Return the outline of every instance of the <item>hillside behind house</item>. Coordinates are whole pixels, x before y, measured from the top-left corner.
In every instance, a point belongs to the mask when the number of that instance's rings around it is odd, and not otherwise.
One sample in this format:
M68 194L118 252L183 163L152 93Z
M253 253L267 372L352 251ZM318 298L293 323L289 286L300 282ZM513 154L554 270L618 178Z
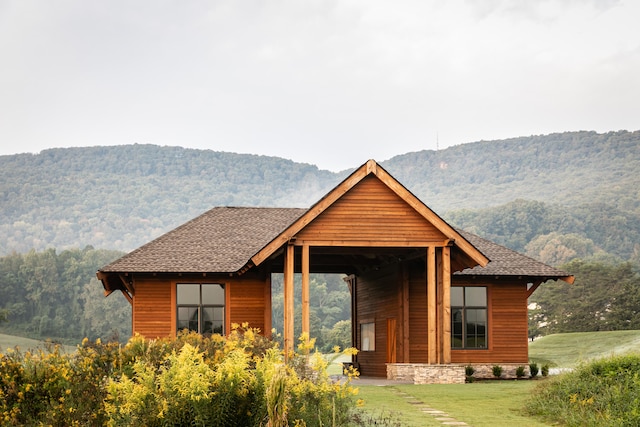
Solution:
M0 155L0 255L49 248L93 247L129 251L215 206L263 206L308 207L341 181L349 172L334 173L309 165L273 157L135 144L123 146L49 149L38 154ZM463 144L438 151L426 150L400 155L380 163L395 177L429 206L454 224L520 250L538 235L562 229L562 234L574 233L625 259L632 257L637 247L626 241L623 248L614 248L621 237L640 225L640 131L603 133L574 132ZM550 218L550 225L539 232L537 223ZM626 240L640 242L635 234Z

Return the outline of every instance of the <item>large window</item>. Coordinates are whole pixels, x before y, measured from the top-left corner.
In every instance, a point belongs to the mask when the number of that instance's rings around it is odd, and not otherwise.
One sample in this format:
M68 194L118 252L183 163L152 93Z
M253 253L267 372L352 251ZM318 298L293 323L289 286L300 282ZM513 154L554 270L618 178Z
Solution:
M225 292L224 285L220 284L177 284L176 298L177 300L177 329L180 330L186 329L194 331L204 335L217 334L224 334L225 304Z
M457 349L487 349L487 287L451 287L451 294L452 348Z

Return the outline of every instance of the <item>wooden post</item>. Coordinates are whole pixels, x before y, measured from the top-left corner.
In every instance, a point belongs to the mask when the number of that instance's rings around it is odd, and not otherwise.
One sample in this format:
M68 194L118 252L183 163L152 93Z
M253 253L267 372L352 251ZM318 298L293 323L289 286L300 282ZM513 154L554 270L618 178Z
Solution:
M442 323L442 363L447 364L451 363L451 299L450 294L451 284L450 251L450 247L446 246L442 248L442 269L441 273L442 277L442 289L443 303L441 325Z
M436 272L435 251L435 247L427 247L427 261L426 265L427 271L427 322L428 348L428 363L433 364L437 363L437 327L436 323L437 319L436 288Z
M289 353L293 351L294 345L294 252L295 246L288 244L285 251L284 258L284 341L284 346L285 358L288 358Z
M302 333L307 335L310 339L310 329L309 286L309 245L305 244L302 247L302 287L301 293L302 301Z

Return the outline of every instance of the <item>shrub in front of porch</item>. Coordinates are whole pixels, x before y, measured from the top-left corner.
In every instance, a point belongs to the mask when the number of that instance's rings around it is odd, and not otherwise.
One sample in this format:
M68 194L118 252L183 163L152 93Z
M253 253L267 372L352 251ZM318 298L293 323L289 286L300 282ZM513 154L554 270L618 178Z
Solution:
M49 352L27 353L12 351L0 355L0 425L146 425L150 426L195 424L214 425L279 426L300 423L307 426L346 425L356 418L355 389L348 383L333 383L326 373L326 360L304 351L292 356L289 363L283 363L282 352L251 329L235 328L228 337L214 336L207 338L194 334L181 334L175 339L147 340L138 336L132 338L124 348L117 343L84 342L74 354L65 354L55 349ZM299 367L311 361L312 368L301 373Z

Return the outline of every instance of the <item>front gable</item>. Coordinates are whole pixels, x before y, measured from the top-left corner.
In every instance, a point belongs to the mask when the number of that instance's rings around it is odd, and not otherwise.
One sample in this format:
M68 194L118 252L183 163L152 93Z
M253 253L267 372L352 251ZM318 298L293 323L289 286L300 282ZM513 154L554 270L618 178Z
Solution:
M287 243L302 245L302 237L310 239L309 245L390 247L395 246L407 247L424 246L452 246L457 248L454 263L456 270L478 266L486 266L489 261L487 257L373 160L369 160L331 191L251 258L251 264L257 266L277 252ZM386 213L392 214L391 219L385 218ZM390 239L385 243L384 239Z
M386 185L375 174L369 174L356 184L296 234L296 244L304 243L314 246L354 246L385 247L389 246L406 247L427 246L431 243L437 242L441 245L448 240L447 236Z

